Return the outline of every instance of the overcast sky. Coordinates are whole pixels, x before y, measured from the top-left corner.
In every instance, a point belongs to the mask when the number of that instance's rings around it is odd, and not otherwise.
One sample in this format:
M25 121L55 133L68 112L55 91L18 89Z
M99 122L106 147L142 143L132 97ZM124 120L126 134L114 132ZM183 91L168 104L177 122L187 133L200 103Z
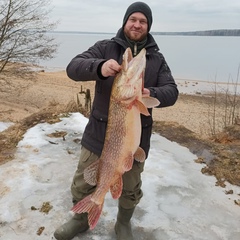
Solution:
M150 0L145 2L151 7L153 14L153 23L151 31L186 31L220 29L233 29L240 28L240 0L171 0ZM121 0L90 0L52 0L53 10L50 16L53 21L60 20L56 30L69 31L108 32L115 33L121 26L123 17L128 6L135 1Z

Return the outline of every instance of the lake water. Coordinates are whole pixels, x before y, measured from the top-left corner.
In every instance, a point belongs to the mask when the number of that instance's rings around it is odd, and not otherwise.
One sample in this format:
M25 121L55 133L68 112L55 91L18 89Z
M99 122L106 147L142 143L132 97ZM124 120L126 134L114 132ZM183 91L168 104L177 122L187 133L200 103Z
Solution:
M167 36L153 35L170 68L174 77L177 79L205 81L211 82L215 81L220 82L232 82L236 82L237 78L238 69L240 65L240 37L194 36ZM76 55L87 49L99 40L112 38L115 34L91 34L69 33L52 33L59 45L58 51L55 58L45 62L39 63L47 69L54 70L65 69L70 60Z

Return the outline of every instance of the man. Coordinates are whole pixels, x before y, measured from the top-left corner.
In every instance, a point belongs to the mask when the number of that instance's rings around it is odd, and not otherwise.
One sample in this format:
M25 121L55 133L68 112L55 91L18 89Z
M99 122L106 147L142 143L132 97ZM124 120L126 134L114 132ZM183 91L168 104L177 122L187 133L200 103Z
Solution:
M123 19L122 27L113 39L100 41L86 51L72 59L67 68L67 73L70 78L76 81L81 81L96 80L95 93L92 110L82 138L82 146L79 164L73 179L71 190L74 204L93 192L95 187L89 185L84 181L83 174L84 169L97 159L101 154L103 147L107 123L108 111L112 84L114 77L121 69L122 58L126 48L130 47L134 57L138 54L142 48L146 48L146 64L143 95L155 97L160 101L159 107L165 107L173 105L176 101L178 96L178 90L170 70L153 37L149 33L152 23L152 12L148 5L142 2L135 2L129 6ZM123 189L121 197L119 199L117 220L115 226L115 230L118 240L133 240L130 220L138 203L143 195L141 188L141 173L144 167L144 163L134 162L132 169L123 175ZM87 212L82 214L76 214L66 223L61 226L55 231L54 235L57 240L69 240L79 233L86 231L89 227L87 217ZM150 147L150 140L153 120L151 116L145 116L141 115L142 129L141 141L140 145L144 150L147 157ZM152 114L152 108L148 111Z

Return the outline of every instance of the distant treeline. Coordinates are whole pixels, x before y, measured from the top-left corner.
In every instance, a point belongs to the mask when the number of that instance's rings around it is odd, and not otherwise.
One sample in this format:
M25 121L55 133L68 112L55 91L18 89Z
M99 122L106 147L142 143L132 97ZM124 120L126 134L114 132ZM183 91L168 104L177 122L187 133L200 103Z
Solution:
M223 29L219 30L213 30L199 31L181 32L150 32L154 35L178 35L195 36L240 36L240 29Z
M156 35L177 35L196 36L240 36L240 29L222 29L220 30L214 30L198 31L180 32L151 32L151 34ZM48 33L54 33L73 34L110 34L115 35L115 33L99 32L91 32L73 31L51 31Z

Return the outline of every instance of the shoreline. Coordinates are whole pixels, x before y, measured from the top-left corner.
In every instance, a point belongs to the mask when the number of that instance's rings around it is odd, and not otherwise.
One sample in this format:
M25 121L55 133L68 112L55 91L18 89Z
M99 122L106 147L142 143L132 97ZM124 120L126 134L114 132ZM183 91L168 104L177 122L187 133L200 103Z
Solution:
M190 79L174 77L175 80L178 86L179 92L179 93L192 95L193 94L207 94L205 95L211 94L216 92L225 94L226 92L229 94L233 94L240 95L240 80L238 81L228 82L210 81L199 79ZM54 67L48 68L40 66L39 67L40 70L37 70L37 72L54 73L61 73L66 75L65 69L60 67Z
M210 81L198 80L184 79L176 78L175 80L178 86L179 92L179 93L184 94L208 94L219 93L226 94L240 95L240 83L236 82L237 83L219 82L214 82Z

